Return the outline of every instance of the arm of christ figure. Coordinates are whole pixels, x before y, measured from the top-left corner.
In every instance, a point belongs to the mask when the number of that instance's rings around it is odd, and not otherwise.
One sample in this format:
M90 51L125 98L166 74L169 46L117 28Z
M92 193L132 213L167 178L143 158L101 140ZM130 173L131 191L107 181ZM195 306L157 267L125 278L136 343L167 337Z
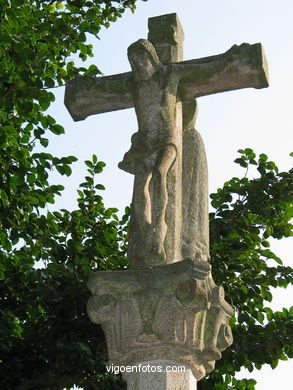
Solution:
M268 86L267 64L261 44L243 44L239 46L234 46L225 53L218 55L195 60L181 62L172 64L173 71L178 74L179 72L180 81L179 88L182 98L187 100L210 94L250 87L257 88L263 88Z

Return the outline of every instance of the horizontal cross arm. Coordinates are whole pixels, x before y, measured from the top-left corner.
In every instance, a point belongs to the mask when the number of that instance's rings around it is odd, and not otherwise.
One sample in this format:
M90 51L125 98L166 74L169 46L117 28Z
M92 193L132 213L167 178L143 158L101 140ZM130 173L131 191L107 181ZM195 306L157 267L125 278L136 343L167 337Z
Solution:
M130 90L130 86L131 72L128 72L111 76L99 77L78 77L70 81L66 86L64 103L75 122L76 121L82 120L90 115L123 109L130 108L134 105L132 96Z
M219 55L178 63L178 66L187 65L187 69L194 64L194 73L190 72L187 76L182 78L180 85L181 94L183 99L190 100L202 96L222 92L251 87L256 88L263 88L268 87L268 76L267 63L261 43L251 45L245 43L239 46L235 45L225 53Z

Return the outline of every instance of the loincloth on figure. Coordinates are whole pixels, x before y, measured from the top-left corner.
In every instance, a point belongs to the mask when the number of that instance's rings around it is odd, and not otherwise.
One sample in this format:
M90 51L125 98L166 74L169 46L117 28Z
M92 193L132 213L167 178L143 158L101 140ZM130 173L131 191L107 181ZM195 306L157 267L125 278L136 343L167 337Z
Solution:
M132 174L139 173L139 171L152 170L156 164L156 163L161 152L168 146L172 146L175 150L177 155L177 148L175 144L169 140L162 141L155 144L149 142L142 137L139 131L132 135L131 140L131 146L129 151L125 153L123 160L118 164L119 168Z

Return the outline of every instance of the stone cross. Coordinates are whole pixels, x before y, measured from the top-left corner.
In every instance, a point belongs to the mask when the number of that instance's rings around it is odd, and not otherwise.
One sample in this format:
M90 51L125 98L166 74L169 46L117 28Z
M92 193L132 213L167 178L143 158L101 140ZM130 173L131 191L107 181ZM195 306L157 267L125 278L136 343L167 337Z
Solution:
M66 89L65 103L74 120L81 120L93 114L128 108L135 107L138 123L138 132L133 135L131 148L119 165L123 169L135 175L128 257L135 267L168 264L195 256L204 260L208 260L208 220L207 165L203 146L200 135L193 131L196 114L195 98L210 94L249 87L262 88L267 86L266 61L260 44L234 46L224 54L183 62L183 31L176 14L149 18L149 33L148 40L140 40L129 47L128 54L132 72L105 77L77 79L69 83Z
M185 390L195 389L196 382L214 369L215 360L220 359L222 351L232 343L232 335L228 322L234 311L225 300L223 288L215 285L210 272L209 251L207 165L203 143L199 134L194 128L196 117L196 97L248 87L261 88L268 86L266 61L260 44L234 46L224 54L183 62L183 31L176 14L149 18L149 31L148 40L140 39L128 48L128 56L133 72L98 78L77 78L66 86L65 103L74 120L81 120L93 114L134 107L138 122L138 130L132 137L132 146L118 166L135 175L128 256L133 268L127 271L105 272L96 272L89 279L88 286L93 295L88 302L88 314L92 321L102 325L106 337L110 364L137 367L124 373L129 390L147 390L151 389L170 390L180 389ZM180 364L187 369L184 373L167 372L166 367ZM162 369L156 372L144 370L148 366Z

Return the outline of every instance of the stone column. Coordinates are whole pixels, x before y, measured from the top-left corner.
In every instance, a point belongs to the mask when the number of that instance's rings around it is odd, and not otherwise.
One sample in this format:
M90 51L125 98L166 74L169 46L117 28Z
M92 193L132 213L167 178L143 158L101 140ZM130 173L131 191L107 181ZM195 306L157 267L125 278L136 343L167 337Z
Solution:
M155 361L149 361L133 366L132 372L123 374L124 381L127 381L127 389L130 390L191 390L196 390L197 386L197 382L191 370L188 366L184 365L179 366L177 362L166 360L157 360ZM178 370L176 371L176 366Z

